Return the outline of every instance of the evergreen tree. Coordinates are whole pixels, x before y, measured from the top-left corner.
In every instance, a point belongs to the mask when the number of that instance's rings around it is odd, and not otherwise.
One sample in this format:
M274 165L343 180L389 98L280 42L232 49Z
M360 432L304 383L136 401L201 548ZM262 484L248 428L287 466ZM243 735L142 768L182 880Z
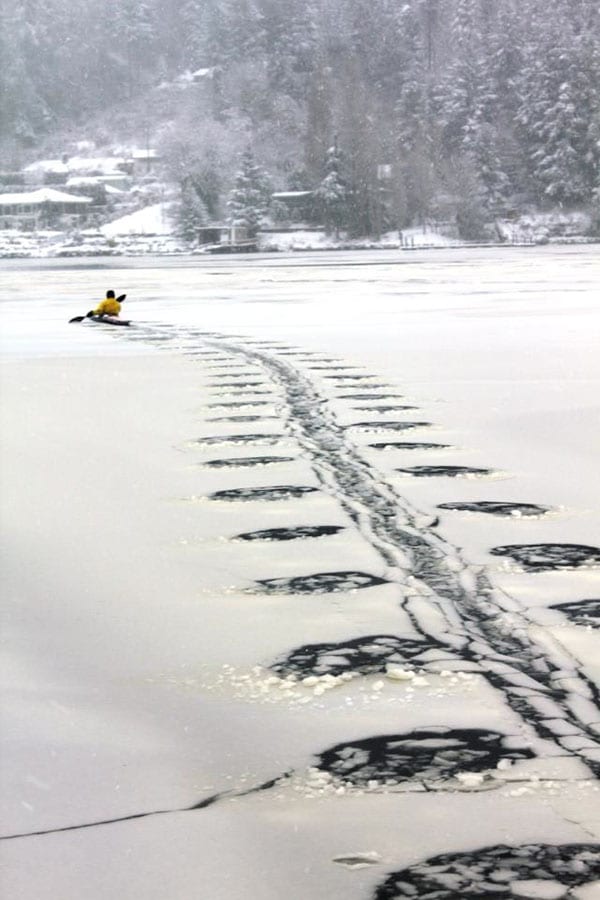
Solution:
M256 163L252 150L248 147L242 155L240 169L235 178L235 183L228 200L229 220L232 225L244 225L247 229L248 235L251 239L256 236L267 210L270 194L269 184L265 171Z
M428 83L427 72L428 62L419 20L412 8L407 5L402 12L400 23L403 35L403 41L405 50L401 68L399 72L400 80L399 92L395 106L397 137L400 154L405 155L424 151L428 142L429 108Z
M476 0L457 0L455 14L451 23L450 34L453 44L453 59L440 85L439 93L444 127L443 132L444 149L447 156L468 150L472 144L479 124L486 119L486 105L489 99L485 94L487 86L484 76L484 67L482 63L482 45L481 34L478 28L479 23L476 13Z
M400 200L397 212L397 221L400 226L410 225L428 213L435 183L436 158L439 151L439 131L430 87L431 81L430 68L433 56L433 34L430 19L433 7L427 6L425 19L419 6L415 8L406 4L399 13L399 25L403 38L403 57L399 83L399 90L394 110L395 131Z
M324 159L331 140L333 98L332 97L331 73L323 58L319 57L316 61L314 69L310 76L306 101L306 122L304 138L304 152L306 169L314 183L321 177Z
M265 36L265 27L264 18L259 5L255 0L233 0L232 14L229 26L229 38L234 51L234 61L244 60L255 61L259 59L264 60L267 53L267 44ZM269 47L268 54L272 52L273 48Z
M261 7L264 18L264 36L269 83L273 90L284 92L299 101L306 98L307 82L314 65L317 42L317 12L314 0L305 0L299 4L298 0L262 0Z
M205 0L200 4L192 0L186 10L186 20L188 28L184 41L189 43L187 50L188 64L193 68L204 66L226 68L233 57L234 53L231 36L233 14L231 8L231 0Z
M442 135L444 155L447 160L455 163L453 171L462 171L465 165L472 168L478 208L485 209L490 217L501 212L509 191L509 181L499 149L504 144L499 138L498 126L499 114L502 108L498 92L499 84L498 57L494 55L494 36L492 14L487 5L476 0L458 0L451 30L454 46L453 59L442 85L440 94L444 127ZM448 186L455 192L460 190L455 181Z
M183 48L183 55L182 62L184 66L192 71L212 65L206 45L206 19L205 15L206 5L204 0L186 0L181 10L180 17L183 28L181 37Z
M339 231L346 220L348 199L349 199L348 190L342 174L343 158L337 143L337 135L334 143L327 151L325 163L325 174L314 193L315 200L320 208L327 235L333 233L337 239L339 236Z
M187 242L197 240L199 227L206 224L208 220L207 210L191 179L186 179L181 185L181 191L180 200L176 210L176 233Z
M517 116L525 152L528 158L530 182L535 198L562 202L577 202L589 200L593 191L600 158L600 151L593 125L600 110L600 47L598 41L598 31L575 30L570 6L549 22L544 19L542 9L534 19L539 29L539 41L530 40L526 49L525 61L519 82L520 100Z

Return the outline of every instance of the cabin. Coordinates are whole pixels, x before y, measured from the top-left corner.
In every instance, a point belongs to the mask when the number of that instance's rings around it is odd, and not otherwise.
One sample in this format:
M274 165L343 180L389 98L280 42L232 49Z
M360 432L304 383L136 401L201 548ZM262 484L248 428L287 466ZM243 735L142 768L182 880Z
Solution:
M95 203L101 205L106 204L109 199L116 201L125 196L127 192L120 188L116 187L101 176L83 176L69 178L66 183L66 188L82 195L91 197Z
M28 165L22 170L23 179L25 184L33 186L46 185L64 185L69 175L69 169L64 159L42 159Z
M271 202L274 215L274 219L291 223L302 223L314 221L315 213L314 192L311 190L297 190L295 191L288 191L276 192L271 195Z
M89 213L94 201L89 197L74 195L48 188L43 188L30 192L10 193L0 194L0 227L8 229L33 230L59 224L63 227L83 224Z
M213 253L223 253L239 251L252 251L257 249L257 240L248 236L247 226L235 225L219 225L203 226L198 229L198 242L201 248Z

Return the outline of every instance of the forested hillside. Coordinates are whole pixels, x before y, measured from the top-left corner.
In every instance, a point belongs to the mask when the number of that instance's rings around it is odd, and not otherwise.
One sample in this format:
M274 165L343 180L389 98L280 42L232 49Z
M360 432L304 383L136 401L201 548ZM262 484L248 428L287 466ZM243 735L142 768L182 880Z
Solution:
M600 4L593 0L187 0L4 0L1 25L0 108L3 166L14 165L42 145L51 146L52 136L76 128L100 144L132 137L161 146L172 177L196 193L211 215L223 209L240 153L249 146L278 189L318 189L333 221L337 217L357 234L375 233L390 224L398 228L424 218L457 215L467 236L495 216L536 204L590 204L600 190Z

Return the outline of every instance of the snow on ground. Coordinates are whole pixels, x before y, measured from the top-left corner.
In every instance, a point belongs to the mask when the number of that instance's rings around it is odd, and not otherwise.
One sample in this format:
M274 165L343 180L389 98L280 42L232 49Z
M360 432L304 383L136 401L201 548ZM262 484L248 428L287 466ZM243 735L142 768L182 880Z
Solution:
M169 216L169 204L159 203L150 205L140 210L122 217L104 226L100 229L105 236L110 238L123 235L170 235L173 230L172 222Z
M555 209L547 212L524 213L514 220L499 220L498 225L499 232L505 240L514 242L533 243L548 242L554 240L564 241L570 239L576 240L589 232L591 221L589 212L582 210L571 210Z
M300 229L289 231L273 231L262 233L259 237L259 248L264 251L302 251L348 249L397 249L403 246L409 249L428 247L447 247L459 243L436 232L414 228L404 230L400 237L398 231L393 231L374 239L363 238L354 240L327 234L323 231L307 229Z
M168 255L192 253L202 255L211 253L207 245L192 247L175 234L170 209L171 203L164 202L151 205L101 226L99 232L88 229L73 233L53 232L51 239L48 232L25 232L6 229L0 231L0 258L42 258L108 255L113 256ZM298 227L279 231L273 228L260 234L258 240L259 249L264 252L304 252L338 250L405 250L440 249L464 246L460 239L425 226L388 232L377 238L350 239L343 235L328 235L322 230ZM529 245L551 243L585 243L594 241L589 235L590 215L582 211L556 211L524 215L512 221L497 220L498 237L508 245ZM109 185L106 191L118 194L122 192Z
M279 257L7 262L2 306L2 495L7 695L3 715L3 835L51 832L4 842L4 889L12 899L186 898L328 900L433 896L445 900L467 897L599 897L597 634L585 616L599 596L600 486L597 476L599 384L596 287L600 266L592 247L496 250L294 254ZM132 329L66 324L110 287L126 294ZM484 502L501 504L499 512L449 507ZM516 545L530 547L517 559L491 551Z
M98 232L87 228L79 233L67 235L63 232L53 232L51 238L47 232L28 233L12 230L0 230L0 258L37 258L144 255L161 254L183 254L189 252L189 245L175 235L169 213L169 203L152 205L102 226ZM393 249L440 248L456 245L456 241L434 232L408 229L403 232L401 241L398 232L390 232L377 240L336 238L321 231L299 229L292 231L272 231L259 235L259 248L265 252L316 251L348 249ZM194 254L206 255L211 252L204 246L194 248Z

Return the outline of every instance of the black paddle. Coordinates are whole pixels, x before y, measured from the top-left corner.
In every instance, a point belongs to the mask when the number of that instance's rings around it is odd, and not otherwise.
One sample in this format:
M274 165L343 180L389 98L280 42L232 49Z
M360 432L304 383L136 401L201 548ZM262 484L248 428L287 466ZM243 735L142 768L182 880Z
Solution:
M87 318L91 318L94 314L94 310L87 312L87 314L79 316L74 317L69 320L69 324L72 323L77 323L81 322ZM127 295L123 294L116 298L117 302L122 303Z

